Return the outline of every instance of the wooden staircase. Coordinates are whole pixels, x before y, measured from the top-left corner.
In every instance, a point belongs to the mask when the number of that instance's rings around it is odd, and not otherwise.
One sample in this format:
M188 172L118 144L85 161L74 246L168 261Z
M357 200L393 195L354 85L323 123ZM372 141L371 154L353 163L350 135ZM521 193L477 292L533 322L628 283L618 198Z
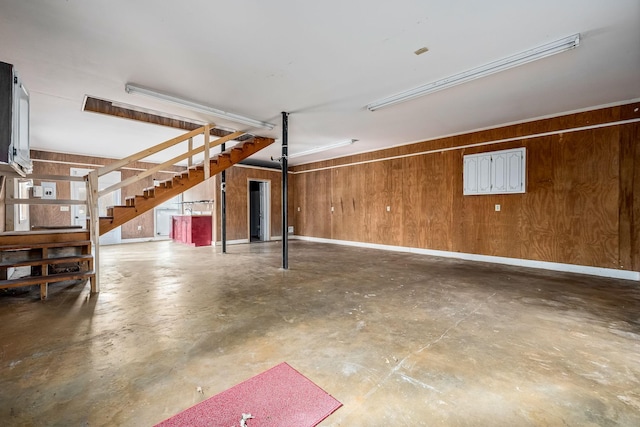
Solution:
M99 218L99 234L101 235L114 229L204 181L206 176L205 163L190 168L168 180L160 183L154 187L145 189L143 194L126 198L124 206L114 206L107 209L107 216ZM209 159L209 176L213 176L236 164L273 143L275 139L259 137L255 137L231 148Z
M46 300L48 283L90 279L92 292L99 292L99 236L116 228L243 160L273 143L274 139L248 135L243 131L234 132L210 142L211 133L218 137L221 131L209 124L93 171L81 179L86 181L88 210L92 218L98 218L98 199L107 194L150 177L157 172L179 164L185 160L191 165L194 156L204 152L204 162L196 166L190 166L183 172L151 188L144 189L143 194L127 198L124 206L115 206L108 208L106 217L100 217L98 221L90 221L89 229L60 229L53 231L8 232L0 233L0 289L39 285L41 298ZM104 189L98 189L99 177L131 165L137 161L188 141L188 149L180 155ZM240 143L212 157L210 153L212 147L232 141L241 139ZM31 273L14 278L8 276L14 268L28 267ZM193 148L193 137L203 137L203 145ZM47 179L78 180L77 178L47 176ZM55 200L69 204L84 204L76 200ZM58 227L43 227L53 229Z

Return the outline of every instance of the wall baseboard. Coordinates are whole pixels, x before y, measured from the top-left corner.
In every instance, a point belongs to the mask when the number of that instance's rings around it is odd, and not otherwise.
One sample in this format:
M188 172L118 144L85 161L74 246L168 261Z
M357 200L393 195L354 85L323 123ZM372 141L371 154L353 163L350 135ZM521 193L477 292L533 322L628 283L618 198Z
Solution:
M250 243L251 242L247 239L239 239L237 240L227 240L227 245L233 245ZM212 245L215 246L221 246L222 244L222 242L220 241L216 241L214 244L212 241Z
M139 243L165 240L171 240L169 239L160 239L152 237L147 237L143 238L137 238L123 239L118 243L114 243L117 244ZM111 244L101 244L101 246L106 246Z
M512 258L444 251L378 244L339 240L302 236L294 236L293 238L299 240L321 243L336 244L340 245L409 253L474 261L548 270L581 274L603 277L636 281L640 281L640 272L569 264Z

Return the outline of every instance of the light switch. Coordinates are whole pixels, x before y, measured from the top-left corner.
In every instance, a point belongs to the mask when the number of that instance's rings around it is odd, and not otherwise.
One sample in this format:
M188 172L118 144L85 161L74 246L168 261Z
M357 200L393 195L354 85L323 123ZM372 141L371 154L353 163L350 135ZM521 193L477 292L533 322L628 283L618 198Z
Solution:
M390 212L390 206L386 206L386 211L389 212Z
M496 204L495 206L495 210L496 212L500 212L501 210L501 206L500 204Z
M331 208L331 212L334 212L334 208L333 205Z
M301 210L300 206L299 208L298 206L297 211L300 212Z

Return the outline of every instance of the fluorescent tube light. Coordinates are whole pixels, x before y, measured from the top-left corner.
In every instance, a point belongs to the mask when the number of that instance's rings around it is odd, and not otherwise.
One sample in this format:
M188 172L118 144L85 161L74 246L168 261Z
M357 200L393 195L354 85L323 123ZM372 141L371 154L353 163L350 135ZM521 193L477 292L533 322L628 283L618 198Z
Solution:
M257 120L229 112L224 111L188 100L180 98L164 93L133 84L127 83L125 89L127 93L140 94L178 105L189 109L232 121L248 125L257 128L273 129L275 125L270 123Z
M580 38L580 34L576 34L520 53L519 53L461 73L408 90L379 100L366 105L368 110L373 111L431 93L445 89L515 67L562 52L575 48L579 45Z
M356 139L351 139L324 146L321 146L301 152L288 155L288 159L299 157L301 157L332 149L341 147L353 144L358 140Z

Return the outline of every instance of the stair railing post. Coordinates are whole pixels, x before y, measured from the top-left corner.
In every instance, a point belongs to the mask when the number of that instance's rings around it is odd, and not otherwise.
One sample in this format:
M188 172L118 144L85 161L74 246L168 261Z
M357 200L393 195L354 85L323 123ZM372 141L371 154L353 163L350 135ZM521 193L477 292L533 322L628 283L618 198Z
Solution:
M193 139L191 136L188 141L188 150L190 154L193 149ZM193 165L193 156L189 156L188 161L188 168L192 167Z
M99 214L98 199L99 197L98 172L94 170L87 175L87 194L88 208L90 220L90 238L92 245L92 249L94 260L93 264L95 276L93 281L91 281L91 293L97 293L100 291L99 270L99 243L100 229Z
M208 124L204 126L204 180L208 180L210 177L210 125Z

